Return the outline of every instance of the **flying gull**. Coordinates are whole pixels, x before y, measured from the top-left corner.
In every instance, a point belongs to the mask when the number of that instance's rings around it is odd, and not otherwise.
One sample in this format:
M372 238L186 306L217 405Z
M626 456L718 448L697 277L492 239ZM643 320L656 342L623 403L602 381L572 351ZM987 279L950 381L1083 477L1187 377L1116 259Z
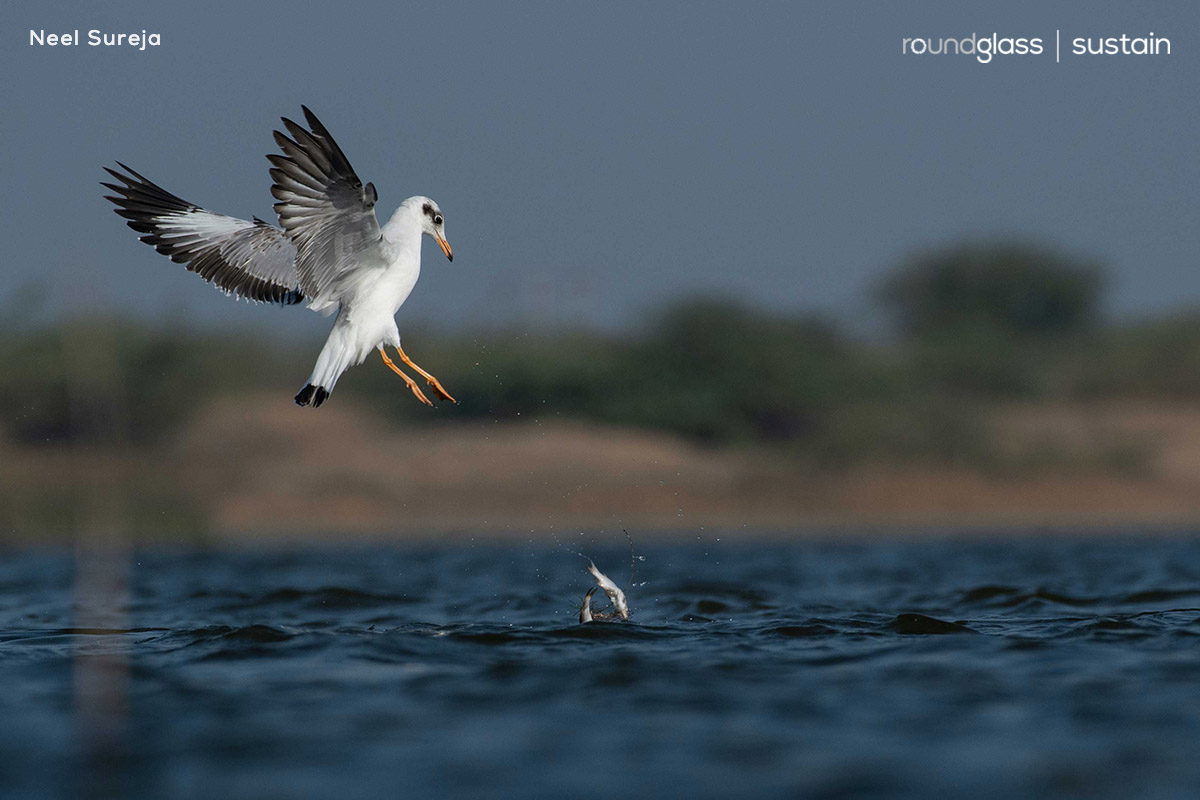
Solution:
M273 132L282 154L268 155L279 228L255 217L249 221L211 212L179 198L117 161L123 172L105 168L119 183L102 183L116 195L107 196L141 240L229 294L253 301L289 305L305 302L314 311L337 316L309 380L295 397L297 405L318 407L328 398L342 372L363 362L374 348L421 402L432 405L417 383L390 359L384 347L393 346L402 362L423 377L437 397L456 402L436 378L413 362L403 350L394 317L419 277L422 234L434 238L450 261L453 253L445 238L444 217L437 203L425 196L408 197L382 228L375 217L376 189L372 183L363 184L328 130L306 106L302 108L309 130L285 117L282 121L288 133Z

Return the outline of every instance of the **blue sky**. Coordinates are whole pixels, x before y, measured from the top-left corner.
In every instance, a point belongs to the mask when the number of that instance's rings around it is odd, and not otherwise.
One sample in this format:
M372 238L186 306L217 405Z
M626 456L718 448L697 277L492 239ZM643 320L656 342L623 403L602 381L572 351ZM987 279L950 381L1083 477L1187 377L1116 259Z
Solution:
M967 239L1024 236L1108 265L1115 313L1133 315L1200 304L1200 254L1196 6L1178 3L882 3L100 3L9 3L0 8L0 142L4 151L6 262L0 276L0 298L33 281L47 287L51 313L91 308L208 324L265 325L322 337L328 323L302 311L235 304L137 241L101 198L101 167L117 158L189 200L223 213L271 218L267 154L279 115L298 116L301 102L321 115L363 178L377 185L383 218L408 194L432 195L444 209L456 261L448 265L430 241L421 282L399 317L456 327L481 323L632 325L666 299L699 292L722 293L775 308L830 313L869 330L871 283L914 251ZM1050 53L978 64L965 57L901 56L903 37L993 33L1046 38ZM1174 43L1168 57L1052 58L1055 29L1067 37L1156 33ZM28 29L159 32L164 44L143 52L86 47L31 48Z

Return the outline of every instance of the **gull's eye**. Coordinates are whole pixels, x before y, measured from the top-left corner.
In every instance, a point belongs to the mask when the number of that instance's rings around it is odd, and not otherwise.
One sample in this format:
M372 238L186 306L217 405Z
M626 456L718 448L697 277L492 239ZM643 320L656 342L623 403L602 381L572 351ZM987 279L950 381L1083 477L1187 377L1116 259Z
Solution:
M435 225L443 225L443 217L439 214L433 216L433 220Z

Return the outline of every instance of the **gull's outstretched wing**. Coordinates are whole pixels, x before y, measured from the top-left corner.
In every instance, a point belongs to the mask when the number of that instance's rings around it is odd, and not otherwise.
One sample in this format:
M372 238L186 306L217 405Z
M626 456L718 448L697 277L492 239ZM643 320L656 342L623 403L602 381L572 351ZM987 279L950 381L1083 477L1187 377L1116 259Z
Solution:
M599 586L605 593L619 616L623 619L629 619L629 610L624 592L609 578L597 568L593 562L589 562L589 571Z
M284 117L283 122L291 138L276 130L274 137L284 154L267 156L271 163L272 193L278 202L274 206L283 229L298 249L297 266L301 290L317 305L334 299L339 279L359 268L382 264L381 231L373 209L377 196L373 184L363 185L342 151L327 130L307 107L301 106L311 131Z
M119 183L102 183L116 194L105 197L117 206L116 213L125 218L129 227L142 234L141 240L225 291L250 300L290 305L304 300L296 270L296 248L281 230L257 219L249 221L214 213L194 205L163 189L118 161L123 172L105 168Z
M597 587L591 587L585 595L579 614L579 620L580 624L585 624L593 621L593 615L591 609L591 599Z

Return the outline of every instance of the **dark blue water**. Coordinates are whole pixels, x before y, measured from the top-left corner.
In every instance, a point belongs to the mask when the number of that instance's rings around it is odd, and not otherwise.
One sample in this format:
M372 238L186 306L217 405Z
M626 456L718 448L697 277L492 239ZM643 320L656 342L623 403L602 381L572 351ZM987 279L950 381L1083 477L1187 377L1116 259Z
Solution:
M646 546L631 599L633 622L575 625L577 603L589 585L584 562L547 542L437 549L328 549L299 552L139 552L129 558L127 590L104 591L105 579L81 574L69 553L0 553L0 797L288 798L475 797L971 797L1191 798L1200 790L1200 540L1185 537L741 543L708 539L696 545ZM623 583L628 577L628 554L618 544L595 552L599 566Z

